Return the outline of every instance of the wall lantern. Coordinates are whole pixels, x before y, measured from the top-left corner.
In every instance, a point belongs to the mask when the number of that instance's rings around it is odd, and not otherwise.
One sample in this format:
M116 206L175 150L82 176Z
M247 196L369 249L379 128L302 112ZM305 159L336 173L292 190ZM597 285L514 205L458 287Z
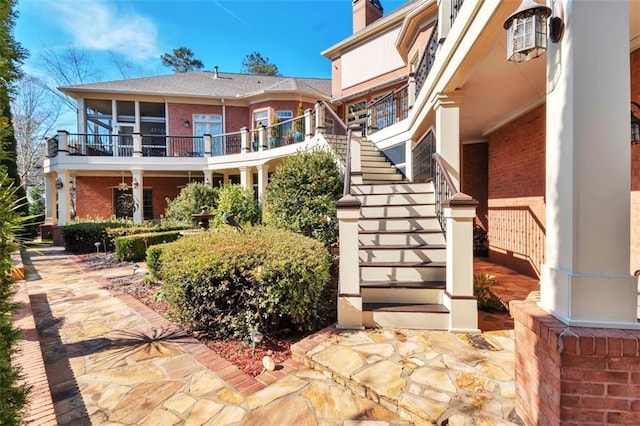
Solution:
M132 183L132 187L135 189L137 189L139 185L138 181L134 178Z
M507 31L507 60L515 62L523 62L538 57L547 50L547 21L552 12L550 8L540 4L533 0L522 0L521 4L515 12L505 20L504 27ZM550 37L554 43L559 41L562 35L563 25L562 19L558 17L552 17L549 26Z
M183 123L183 127L188 128L190 127L190 121L188 120L184 120Z
M63 181L60 177L57 177L55 182L55 186L57 190L61 190L64 186Z
M636 144L640 143L640 104L632 101L631 104L631 144Z

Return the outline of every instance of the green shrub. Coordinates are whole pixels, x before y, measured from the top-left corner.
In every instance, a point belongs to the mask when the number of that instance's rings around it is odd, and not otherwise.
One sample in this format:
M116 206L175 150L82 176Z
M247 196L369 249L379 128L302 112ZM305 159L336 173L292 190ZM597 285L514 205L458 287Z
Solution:
M196 222L193 219L192 215L200 212L203 205L207 205L210 212L216 207L218 198L218 189L206 184L196 182L190 184L183 188L177 197L172 200L167 198L167 207L165 211L165 215L167 219L177 222L192 224Z
M154 245L170 242L177 240L181 235L180 231L165 231L167 232L147 233L115 238L115 246L117 258L121 261L131 261L135 262L144 260L145 258L147 248Z
M503 312L507 309L491 288L497 283L495 276L490 274L478 274L474 276L474 295L477 300L479 310Z
M160 258L160 273L163 279L162 292L175 308L178 318L186 325L219 338L231 336L246 337L251 330L258 328L264 333L271 334L284 330L310 330L316 322L321 295L329 277L329 254L321 243L291 232L263 227L247 227L240 233L226 227L184 238L164 246Z
M254 197L253 191L250 189L245 190L239 184L228 184L221 187L219 190L217 207L212 212L213 216L212 223L214 227L220 227L224 222L222 216L225 212L231 214L239 225L256 224L261 220L261 213L257 202Z
M294 231L318 240L328 246L334 244L337 240L338 232L335 219L336 211L335 205L342 193L342 185L336 163L331 153L320 150L306 153L299 153L286 159L276 170L271 178L266 196L267 204L265 215L265 224Z
M151 279L161 279L160 266L160 256L166 244L156 244L148 247L145 256L145 260Z
M121 220L113 220L111 221L80 221L67 224L63 227L63 234L65 249L73 253L88 253L96 251L95 242L100 242L99 251L114 251L114 240L109 236L108 231L111 228L122 228L125 222Z
M18 305L12 302L14 291L13 283L9 272L12 266L11 252L17 247L14 238L15 232L19 227L20 219L16 210L16 190L4 169L0 169L0 265L2 272L0 276L0 424L15 425L20 424L20 420L29 390L25 385L18 385L21 372L11 364L11 358L16 350L15 345L20 335L20 331L13 327L12 316L18 309Z

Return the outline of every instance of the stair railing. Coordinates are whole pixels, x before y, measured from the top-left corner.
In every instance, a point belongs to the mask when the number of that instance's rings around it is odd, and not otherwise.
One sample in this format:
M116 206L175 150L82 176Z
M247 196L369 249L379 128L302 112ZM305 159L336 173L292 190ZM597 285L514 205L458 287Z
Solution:
M435 199L436 215L446 238L446 219L444 213L444 209L443 205L445 201L449 199L459 192L456 187L447 169L444 164L444 160L437 152L432 155L435 167L432 168L432 180L434 187Z
M340 117L333 110L326 101L322 100L325 111L325 118L328 113L333 121L333 132L340 134L341 130L345 132L347 136L346 147L346 151L344 160L345 164L343 193L344 197L350 195L351 176L351 147L352 133L354 129L360 129L359 125L350 126L348 127ZM337 126L338 130L335 130Z
M407 118L409 110L409 83L386 95L368 105L367 110L368 114L367 135L383 129L399 122Z

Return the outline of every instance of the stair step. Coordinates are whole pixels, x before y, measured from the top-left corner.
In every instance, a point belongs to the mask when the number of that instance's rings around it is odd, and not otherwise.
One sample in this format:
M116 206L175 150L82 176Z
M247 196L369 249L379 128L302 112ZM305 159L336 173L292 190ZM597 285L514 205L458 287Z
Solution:
M385 166L388 167L392 167L388 161L383 157L379 156L381 157L371 158L373 157L367 157L367 160L362 160L361 162L361 166L362 168L369 167L381 167Z
M359 243L364 246L371 245L378 245L383 246L390 245L445 244L443 233L440 229L435 229L431 230L399 231L400 230L390 231L359 231Z
M449 312L447 308L440 304L410 304L378 303L363 304L363 325L366 327L389 327L411 329L421 329L444 330L449 329Z
M382 217L372 218L359 218L358 225L359 230L366 231L377 230L406 231L420 230L429 229L438 230L441 228L437 217L433 216L425 216L423 217L401 218L386 218Z
M436 289L412 287L362 287L361 294L363 303L393 303L416 304L439 304L443 302L443 289Z
M382 183L368 184L355 184L351 185L351 193L354 194L370 195L377 194L397 194L420 193L433 193L433 185L430 183L412 183L408 182L396 183L392 183L380 182Z
M435 289L444 290L446 287L446 281L394 281L360 281L360 287L363 288L420 288Z
M362 176L363 182L374 181L378 182L391 181L403 181L404 177L400 174L395 172L391 173L366 172L365 172Z
M392 248L395 246L377 246L379 247L363 248L359 248L359 258L360 262L369 262L373 263L388 262L446 262L446 246L436 247L438 246L426 246L423 248Z
M360 276L362 281L378 281L382 280L399 281L442 281L446 280L446 273L445 262L406 262L402 263L396 262L360 262Z
M368 167L362 166L361 169L363 175L370 174L398 174L396 168L390 165L382 163L381 165L367 166Z
M415 204L413 205L402 205L398 206L390 205L366 205L361 207L360 211L360 215L362 218L375 217L400 218L432 216L435 215L435 204Z
M398 205L432 204L435 204L435 195L432 193L393 193L391 194L353 194L360 202L363 206Z

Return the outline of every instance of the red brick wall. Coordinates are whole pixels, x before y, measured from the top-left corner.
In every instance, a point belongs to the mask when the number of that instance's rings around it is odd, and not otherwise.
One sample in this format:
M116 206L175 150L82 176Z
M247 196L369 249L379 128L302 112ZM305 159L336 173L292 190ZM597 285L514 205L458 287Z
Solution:
M630 235L631 239L630 256L630 273L640 269L640 145L631 145L631 162L632 166L631 173L631 224ZM631 73L631 100L640 103L640 50L636 50L630 55Z
M511 302L511 312L515 321L515 339L517 343L515 364L516 398L516 410L526 425L640 424L640 330L596 329L580 327L569 327L538 307L533 302Z
M461 191L471 196L479 202L477 209L477 220L484 229L488 229L488 143L477 143L475 144L466 144L462 146L462 176Z
M113 201L113 187L117 186L121 181L121 177L77 177L76 180L77 217L81 219L90 218L109 218L114 214ZM189 178L181 177L147 177L143 179L143 187L152 189L153 218L158 219L164 214L166 207L166 198L175 198L181 190L178 186L183 186L187 184ZM131 177L127 176L124 181L131 183ZM197 179L193 178L192 181L202 181L202 178Z
M218 105L177 104L171 102L168 106L168 112L169 116L168 121L168 129L167 134L174 136L193 136L193 114L217 114L222 115L222 106ZM189 128L185 128L183 124L185 120L189 120L190 124Z
M488 147L488 230L491 259L518 271L535 277L539 276L540 266L544 259L545 223L545 106L542 105L513 121L490 135Z

